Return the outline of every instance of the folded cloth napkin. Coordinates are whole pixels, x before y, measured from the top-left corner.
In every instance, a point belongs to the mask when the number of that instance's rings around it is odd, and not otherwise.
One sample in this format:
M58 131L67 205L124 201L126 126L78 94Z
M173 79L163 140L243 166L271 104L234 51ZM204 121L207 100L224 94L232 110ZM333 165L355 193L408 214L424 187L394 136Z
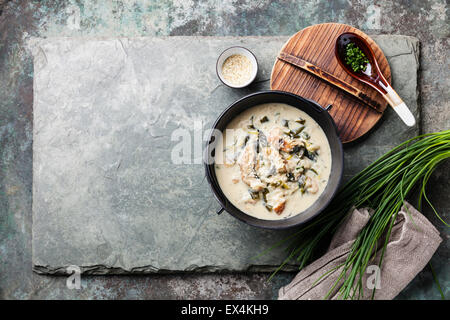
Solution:
M442 240L436 228L419 212L406 201L398 214L388 242L380 269L377 268L381 252L381 247L376 253L372 268L370 264L362 279L363 289L362 299L372 299L373 287L377 287L373 299L385 300L392 299L398 295L406 286L426 265L438 247ZM335 233L326 254L303 269L298 273L291 283L280 289L278 300L300 300L323 299L336 282L342 270L339 266L345 262L355 238L368 221L372 212L367 209L353 209ZM342 282L339 282L328 298L338 299L338 291ZM333 268L337 268L333 273ZM325 276L328 271L332 271Z

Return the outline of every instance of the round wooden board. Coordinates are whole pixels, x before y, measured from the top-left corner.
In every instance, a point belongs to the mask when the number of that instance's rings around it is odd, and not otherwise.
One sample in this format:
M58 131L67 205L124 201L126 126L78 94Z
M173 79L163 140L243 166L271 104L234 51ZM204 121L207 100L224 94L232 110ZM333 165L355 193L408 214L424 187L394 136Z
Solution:
M351 95L308 72L281 60L277 59L274 65L271 76L271 89L290 92L315 101L324 107L331 103L332 107L329 111L337 126L339 135L343 143L350 142L364 135L381 119L383 112L378 112ZM380 103L385 111L387 104L380 94L367 85L353 78L339 65L334 52L334 48L337 37L344 32L353 32L365 38L372 48L380 68L387 81L391 84L391 74L388 62L382 51L372 39L361 31L348 25L335 23L326 23L308 27L300 31L291 37L283 47L281 51L298 57L309 62L330 73L337 78L361 90L374 100Z

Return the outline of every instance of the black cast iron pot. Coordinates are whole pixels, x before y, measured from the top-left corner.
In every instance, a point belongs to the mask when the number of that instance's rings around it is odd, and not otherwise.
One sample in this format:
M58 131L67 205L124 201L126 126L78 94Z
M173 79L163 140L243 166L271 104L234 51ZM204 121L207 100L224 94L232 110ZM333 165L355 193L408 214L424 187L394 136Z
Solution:
M320 125L327 137L331 150L332 166L328 184L323 192L313 205L303 212L285 219L275 220L270 220L258 219L243 212L234 206L225 196L220 187L215 174L214 166L215 146L213 132L210 136L207 143L205 153L205 166L206 176L215 197L220 204L222 208L218 213L224 210L236 218L250 225L258 227L273 229L282 229L297 226L305 223L320 213L329 203L335 194L340 184L343 171L343 150L334 121L327 111L315 102L287 92L279 91L262 91L244 97L235 102L224 111L218 118L214 124L213 128L223 132L230 121L245 110L258 105L266 103L284 103L297 108L305 112L309 115Z

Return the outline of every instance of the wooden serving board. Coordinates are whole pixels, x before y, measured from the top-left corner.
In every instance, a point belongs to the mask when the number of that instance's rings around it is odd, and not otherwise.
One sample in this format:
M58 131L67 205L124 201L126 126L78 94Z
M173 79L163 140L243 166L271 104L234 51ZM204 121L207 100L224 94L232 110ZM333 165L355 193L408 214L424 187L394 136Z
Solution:
M367 133L381 118L387 104L380 94L373 89L353 78L339 65L335 55L335 43L338 36L344 32L353 32L365 38L371 46L374 52L381 71L389 83L391 83L391 71L387 60L382 51L372 39L361 31L348 25L335 23L326 23L308 27L293 35L281 49L280 54L285 54L297 57L311 63L340 80L364 92L368 97L381 106L377 111L365 103L339 88L316 76L311 73L278 58L274 64L271 76L271 89L290 92L316 101L324 107L331 104L330 114L336 123L339 135L343 143L351 142Z

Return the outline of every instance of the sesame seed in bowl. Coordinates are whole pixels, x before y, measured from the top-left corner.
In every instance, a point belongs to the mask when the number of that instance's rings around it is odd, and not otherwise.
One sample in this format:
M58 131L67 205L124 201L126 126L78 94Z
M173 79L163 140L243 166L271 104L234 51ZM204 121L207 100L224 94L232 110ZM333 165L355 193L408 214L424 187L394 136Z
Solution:
M241 47L231 47L222 52L217 61L216 68L217 74L220 80L226 85L233 88L242 88L247 86L255 80L258 70L258 66L256 58L248 49Z

